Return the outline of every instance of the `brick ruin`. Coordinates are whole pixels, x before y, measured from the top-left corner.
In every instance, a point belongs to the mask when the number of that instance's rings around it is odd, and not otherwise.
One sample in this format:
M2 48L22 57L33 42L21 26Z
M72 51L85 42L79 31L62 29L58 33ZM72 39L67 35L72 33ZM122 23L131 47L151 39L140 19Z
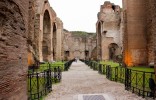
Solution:
M27 100L27 76L28 66L30 66L34 64L39 61L43 61L62 60L63 41L63 25L62 21L58 18L55 12L52 8L47 0L0 0L0 60L0 90L1 88L0 95L0 100Z
M138 1L132 0L123 0L123 10L124 28L124 34L123 39L124 49L123 51L124 63L129 66L137 66L141 65L145 66L149 66L154 64L154 57L155 45L156 43L154 43L155 39L156 25L155 23L156 19L156 14L155 10L156 6L156 1L154 0L136 0Z
M77 57L82 59L107 60L113 59L113 56L119 55L123 53L123 61L126 65L131 66L145 65L146 66L152 64L156 61L156 10L155 12L156 4L156 0L123 0L123 8L121 12L120 7L109 2L105 2L101 7L100 11L98 14L98 20L96 26L97 32L96 36L92 34L87 33L87 39L84 35L80 36L72 33L68 31L63 31L63 22L57 16L56 12L52 8L47 0L0 0L0 91L0 100L27 100L27 75L28 67L38 61L67 60ZM156 68L156 63L155 64L155 70Z
M29 42L29 56L30 62L34 62L35 58L36 59L41 62L42 61L51 61L56 60L54 61L62 60L62 49L63 29L63 25L62 21L58 18L55 12L50 5L48 1L48 0L33 0L29 2L29 14L30 12L29 21L29 36L28 34Z
M27 71L28 67L27 62L27 41L28 25L28 21L27 19L29 14L28 13L28 8L29 4L27 0L0 0L0 100L27 100Z
M63 43L64 47L64 60L70 60L75 58L84 59L95 59L96 57L94 55L95 52L93 52L96 47L96 40L95 33L90 33L74 32L70 32L66 30L64 30L64 45Z
M98 20L96 24L97 41L97 59L102 60L114 60L117 55L121 55L122 53L122 31L121 14L122 16L121 12L120 7L108 1L107 1L102 5L101 6L100 11L97 16L98 18Z

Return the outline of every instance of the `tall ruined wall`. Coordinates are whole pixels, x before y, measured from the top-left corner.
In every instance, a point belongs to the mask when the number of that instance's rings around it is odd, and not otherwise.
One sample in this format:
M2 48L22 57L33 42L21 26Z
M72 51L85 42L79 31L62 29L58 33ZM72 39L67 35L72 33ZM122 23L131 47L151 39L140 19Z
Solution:
M27 0L1 0L0 3L0 100L27 100L27 67L27 42L28 24L28 5L29 1Z
M156 74L156 42L155 44L156 38L156 10L155 12L156 5L156 1L154 0L149 0L147 4L148 4L147 10L148 14L147 19L148 17L147 21L148 27L148 37L149 35L148 40L148 54L149 58L148 56L148 62L153 64L153 61L155 63L154 67L155 71L155 76Z
M55 21L57 26L56 39L57 37L56 41L57 39L56 44L56 60L59 60L57 61L62 60L62 45L63 37L62 39L63 31L63 22L58 18L55 19Z
M97 54L99 59L104 60L109 60L110 58L110 52L109 45L114 44L116 44L118 46L118 50L114 51L116 52L115 55L119 55L121 54L122 44L122 37L121 39L122 35L122 31L121 26L122 26L121 19L121 11L119 6L113 4L108 1L106 1L102 6L101 4L101 8L99 13L98 14L98 20L96 25L97 33L97 53L99 54Z
M36 49L38 50L39 60L42 61L51 61L52 59L52 55L53 57L51 50L52 52L52 32L53 26L52 26L54 21L56 17L56 13L54 12L53 11L48 1L46 0L35 0L35 39L36 39L35 41L37 45L37 48Z
M62 41L61 34L62 36L63 25L62 21L58 18L55 12L50 5L48 1L49 0L32 0L31 2L30 0L29 11L29 31L28 38L29 46L28 44L29 49L28 54L28 60L30 65L34 63L35 62L34 59L36 59L39 61L45 61L60 60L62 59L61 50L62 50L61 45ZM57 38L56 41L53 39ZM56 38L55 36L56 33ZM57 50L54 49L56 48ZM53 43L54 42L56 43Z
M146 13L147 8L147 4L146 0L134 0L128 1L130 0L124 0L123 5L124 14L125 18L124 17L125 22L124 25L125 25L124 42L124 61L128 66L141 65L146 65L147 63L147 56L148 58L147 51L147 18L147 11Z
M147 43L148 57L148 64L152 64L151 63L153 64L154 60L154 51L156 44L155 46L156 42L155 44L155 39L156 25L155 23L156 19L156 14L155 9L156 5L154 4L156 4L155 0L149 0L147 4L147 10L148 8L147 13L147 34L148 38L147 36L148 45Z
M81 59L91 59L92 57L92 52L93 54L92 50L96 47L96 38L94 38L95 36L95 34L88 33L87 35L87 33L83 34L79 33L72 33L68 31L64 31L64 45L63 43L64 47L64 60L70 60L77 57Z

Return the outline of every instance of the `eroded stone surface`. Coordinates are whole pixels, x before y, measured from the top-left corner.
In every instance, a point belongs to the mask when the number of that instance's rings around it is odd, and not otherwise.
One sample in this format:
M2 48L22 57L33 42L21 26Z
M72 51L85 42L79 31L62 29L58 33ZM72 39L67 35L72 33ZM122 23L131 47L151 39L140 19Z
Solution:
M27 100L27 54L27 42L26 38L27 34L27 29L28 21L27 23L28 13L28 1L26 0L1 0L0 3L0 100Z
M112 3L108 1L106 1L102 6L101 4L100 12L97 14L98 18L96 25L97 43L97 58L101 60L114 60L115 58L115 56L123 54L122 53L122 25L121 20L122 14L121 10L119 6ZM115 45L116 47L112 46ZM113 49L115 50L112 50Z
M78 33L74 32L70 32L66 30L64 30L64 41L63 39L64 43L63 41L64 51L64 60L70 60L77 57L77 58L82 59L93 59L95 58L93 54L97 54L96 53L94 50L96 46L96 34L94 33L82 33L84 34L77 32Z

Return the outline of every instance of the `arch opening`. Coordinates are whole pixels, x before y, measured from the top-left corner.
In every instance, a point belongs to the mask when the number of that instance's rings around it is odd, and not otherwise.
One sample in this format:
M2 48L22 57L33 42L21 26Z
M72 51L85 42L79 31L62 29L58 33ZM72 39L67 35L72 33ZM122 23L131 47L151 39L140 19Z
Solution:
M55 22L53 25L53 60L56 60L56 48L57 46L56 47L57 43L57 34L56 36L57 30Z
M97 27L98 31L97 29L98 35L98 41L97 39L98 45L98 58L97 59L101 60L102 52L101 48L102 50L102 35L101 37L102 27L101 22L98 23L98 29Z
M120 47L115 43L111 43L111 45L110 43L108 47L109 51L109 60L115 60L117 55L117 49Z
M46 10L44 14L43 21L43 34L42 49L43 61L48 61L49 60L50 52L50 37L51 29L51 25L50 21L51 23L50 16L48 10Z

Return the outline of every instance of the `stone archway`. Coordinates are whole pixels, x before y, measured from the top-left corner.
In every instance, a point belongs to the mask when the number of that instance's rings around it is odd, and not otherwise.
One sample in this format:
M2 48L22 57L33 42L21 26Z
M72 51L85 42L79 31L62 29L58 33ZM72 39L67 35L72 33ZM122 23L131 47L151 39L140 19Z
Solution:
M48 11L49 10L45 10L43 18L43 36L42 47L42 51L43 61L49 61L50 59L50 57L51 53L50 55L51 41L51 37L50 39L51 33L51 24L50 15Z
M109 51L109 60L115 60L115 58L117 54L117 49L120 47L115 43L111 43L111 45L110 43L108 47Z
M56 52L57 48L57 30L56 23L54 23L53 26L53 60L56 60L56 55L57 57L56 53L57 55L57 50Z
M101 36L102 32L102 22L99 22L97 26L97 34L98 32L97 36L98 34L97 45L97 51L98 55L97 53L97 59L100 60L101 60L102 56L102 49L101 51L102 47L101 49L102 45L102 34Z

